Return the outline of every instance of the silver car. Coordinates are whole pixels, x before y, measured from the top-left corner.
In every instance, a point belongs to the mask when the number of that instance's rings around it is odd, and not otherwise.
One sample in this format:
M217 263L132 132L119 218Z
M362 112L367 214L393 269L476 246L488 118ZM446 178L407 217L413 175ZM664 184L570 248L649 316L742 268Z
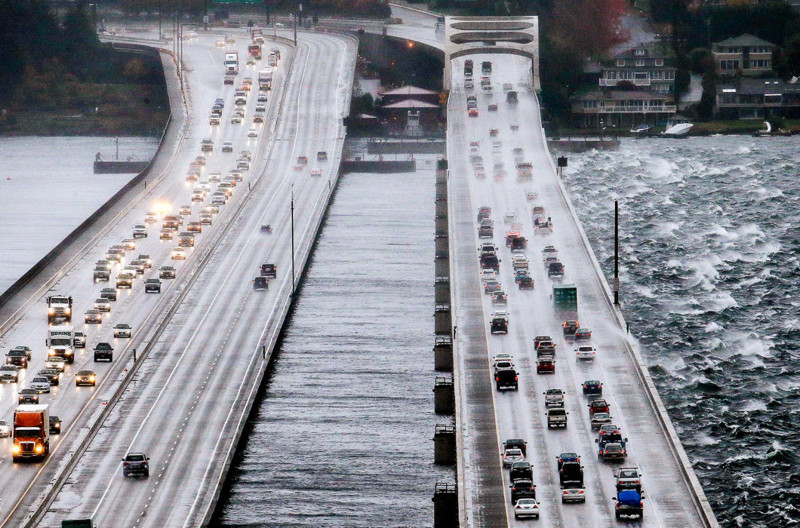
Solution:
M30 388L34 390L38 393L50 393L50 381L46 377L38 376L34 377L30 384Z
M11 427L8 422L9 421L4 420L0 420L0 437L10 437L12 433Z

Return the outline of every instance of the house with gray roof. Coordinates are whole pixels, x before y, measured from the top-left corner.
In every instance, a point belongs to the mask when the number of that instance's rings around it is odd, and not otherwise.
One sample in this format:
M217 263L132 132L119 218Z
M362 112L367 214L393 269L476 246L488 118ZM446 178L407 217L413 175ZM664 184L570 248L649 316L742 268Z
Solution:
M739 36L727 39L713 44L712 49L716 73L722 75L731 75L758 76L772 71L773 66L772 57L776 45L758 37L748 34L744 34Z
M776 116L795 118L800 117L800 83L791 84L778 78L740 78L729 82L718 84L716 90L716 112L718 117L726 119L766 119Z

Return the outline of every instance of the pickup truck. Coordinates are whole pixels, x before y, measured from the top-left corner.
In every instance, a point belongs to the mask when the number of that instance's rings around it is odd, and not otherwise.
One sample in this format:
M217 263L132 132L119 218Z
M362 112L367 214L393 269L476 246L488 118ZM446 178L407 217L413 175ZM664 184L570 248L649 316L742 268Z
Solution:
M641 521L643 518L643 505L642 501L645 497L641 494L633 490L623 490L618 493L617 497L614 498L616 504L615 509L615 515L618 520L620 520L624 517L638 517Z
M515 370L503 370L496 373L495 377L496 389L500 391L505 390L518 390L518 376Z
M624 490L629 489L633 490L641 494L642 490L642 475L641 470L637 467L629 467L625 468L619 468L615 475L616 479L616 488L618 493Z
M553 389L549 389L543 393L545 396L545 404L546 408L555 408L553 407L564 408L564 398L565 392L561 389L555 388Z
M548 428L553 428L557 427L562 428L567 428L567 418L568 412L563 408L549 408L546 414L547 418L547 422Z

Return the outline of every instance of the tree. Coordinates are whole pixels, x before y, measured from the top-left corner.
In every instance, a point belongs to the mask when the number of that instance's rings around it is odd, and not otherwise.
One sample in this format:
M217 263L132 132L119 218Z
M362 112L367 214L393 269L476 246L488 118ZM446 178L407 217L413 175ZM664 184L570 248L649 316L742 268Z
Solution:
M689 53L688 60L688 66L692 73L703 74L713 71L714 67L714 60L711 51L707 48L695 48Z
M682 95L688 90L691 83L691 76L688 70L680 68L676 71L675 82L675 97L679 100Z
M783 77L800 76L800 34L796 34L787 40L786 45L782 48L777 49L773 56L774 67Z
M627 7L625 0L563 0L556 5L553 16L553 28L551 35L559 46L573 51L583 58L595 57L622 41L620 24Z

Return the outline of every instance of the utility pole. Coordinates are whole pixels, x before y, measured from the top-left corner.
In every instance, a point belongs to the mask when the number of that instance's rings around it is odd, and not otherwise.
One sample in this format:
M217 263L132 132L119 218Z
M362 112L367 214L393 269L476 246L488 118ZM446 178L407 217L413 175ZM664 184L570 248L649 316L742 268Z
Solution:
M158 33L158 40L161 41L163 37L162 36L162 0L159 0L158 5L158 25L159 30Z
M613 286L614 296L614 305L619 306L619 290L620 286L619 275L619 216L618 201L615 199L615 229L614 264L614 282Z
M291 294L294 298L295 288L295 245L294 222L294 208L293 187L292 183L291 190L291 250L292 272L292 281Z

